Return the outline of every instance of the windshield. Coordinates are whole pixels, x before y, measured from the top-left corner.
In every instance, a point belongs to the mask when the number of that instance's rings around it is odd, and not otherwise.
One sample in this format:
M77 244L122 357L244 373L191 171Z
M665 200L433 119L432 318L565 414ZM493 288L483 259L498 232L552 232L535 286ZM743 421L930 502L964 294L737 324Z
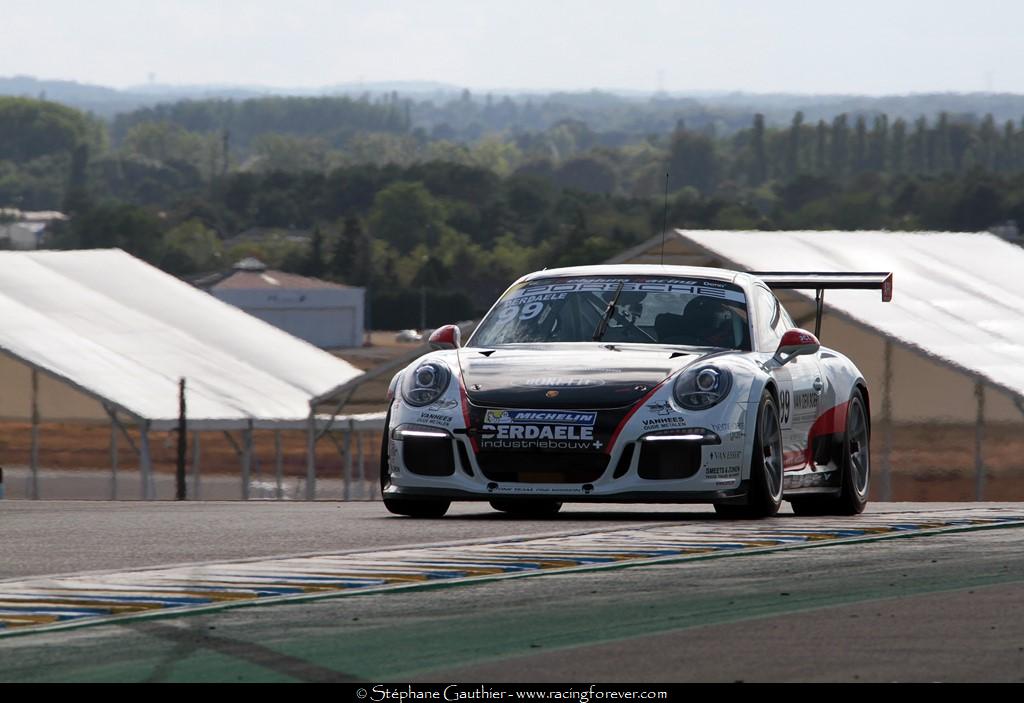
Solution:
M619 342L700 346L750 350L750 338L746 302L742 289L733 284L715 280L636 276L593 276L540 279L517 285L508 291L481 323L471 341L474 346L493 346L505 344L555 342Z

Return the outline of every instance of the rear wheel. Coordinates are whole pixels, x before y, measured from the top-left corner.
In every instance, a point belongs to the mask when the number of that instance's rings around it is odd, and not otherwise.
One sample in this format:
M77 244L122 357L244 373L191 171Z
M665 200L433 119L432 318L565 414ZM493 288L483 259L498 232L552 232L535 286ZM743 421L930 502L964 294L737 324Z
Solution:
M393 514L416 518L440 518L446 513L450 506L450 501L434 499L402 499L385 497L385 490L390 484L390 474L388 456L388 437L390 429L390 410L385 420L380 453L380 460L379 477L381 496L386 509Z
M777 513L781 505L783 490L783 457L781 427L777 406L773 397L766 391L762 397L758 412L748 490L747 503L743 505L715 503L716 514L726 518L739 519L755 519L773 516Z
M798 515L854 515L862 513L867 503L870 478L870 428L867 408L860 390L856 389L850 399L847 410L846 426L842 442L839 460L841 475L841 487L838 495L794 498L791 502L794 513Z
M490 501L490 506L496 510L520 517L540 518L553 516L561 510L562 503L557 501L544 499L521 499L517 500L498 500Z

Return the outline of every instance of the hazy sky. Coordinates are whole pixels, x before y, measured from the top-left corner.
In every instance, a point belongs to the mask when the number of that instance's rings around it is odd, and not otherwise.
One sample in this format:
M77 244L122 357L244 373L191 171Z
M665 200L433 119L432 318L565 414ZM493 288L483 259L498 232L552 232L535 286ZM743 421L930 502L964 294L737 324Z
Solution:
M885 94L932 91L1024 91L1024 3L1019 0L703 0L183 0L0 0L0 75L25 74L121 87L148 82L151 72L159 83L226 83L310 87L353 81L434 80L477 89L546 89L725 90Z

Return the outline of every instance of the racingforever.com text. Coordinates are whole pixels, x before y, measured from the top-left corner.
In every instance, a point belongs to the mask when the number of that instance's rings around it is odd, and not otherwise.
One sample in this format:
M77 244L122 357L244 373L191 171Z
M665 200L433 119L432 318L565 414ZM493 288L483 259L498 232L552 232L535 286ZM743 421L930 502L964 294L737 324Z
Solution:
M359 700L369 700L375 703L429 700L446 701L490 700L511 701L572 701L580 703L590 703L594 701L643 700L668 700L669 696L668 690L625 689L618 686L613 687L593 685L586 687L522 687L449 684L451 685L391 687L380 685L358 689L355 696Z

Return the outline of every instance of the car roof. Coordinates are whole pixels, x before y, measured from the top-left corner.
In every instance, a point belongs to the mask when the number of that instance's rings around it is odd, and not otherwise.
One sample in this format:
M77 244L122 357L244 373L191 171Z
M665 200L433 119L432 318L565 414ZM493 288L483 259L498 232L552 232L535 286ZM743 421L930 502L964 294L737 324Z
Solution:
M540 270L523 276L514 283L518 283L545 278L605 275L633 275L693 278L697 277L736 283L738 278L750 279L749 274L718 268L668 265L614 264L568 267Z

